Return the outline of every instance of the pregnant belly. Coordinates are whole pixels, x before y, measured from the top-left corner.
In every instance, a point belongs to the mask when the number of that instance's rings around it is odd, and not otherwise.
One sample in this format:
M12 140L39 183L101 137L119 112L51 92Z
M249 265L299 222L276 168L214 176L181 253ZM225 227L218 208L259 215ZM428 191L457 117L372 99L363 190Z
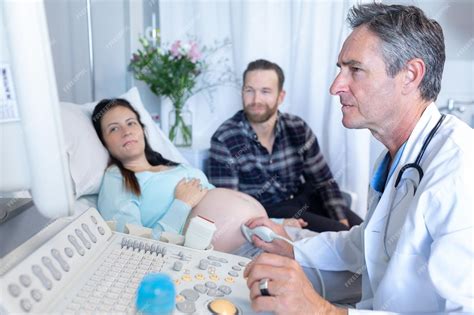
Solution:
M263 216L267 217L267 213L261 204L254 198L246 194L233 190L221 188L217 188L209 191L203 199L192 210L190 218L199 215L215 222L217 229L213 238L212 244L216 250L226 252L231 252L243 245L246 241L241 232L240 228L241 224L245 223L248 219L255 217Z

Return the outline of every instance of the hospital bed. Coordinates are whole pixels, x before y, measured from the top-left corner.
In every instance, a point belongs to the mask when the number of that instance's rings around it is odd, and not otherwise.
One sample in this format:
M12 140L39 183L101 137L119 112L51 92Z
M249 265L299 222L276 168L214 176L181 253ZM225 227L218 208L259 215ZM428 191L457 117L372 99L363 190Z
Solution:
M209 314L225 309L241 314L251 313L248 288L243 277L243 271L250 259L209 250L197 250L113 231L96 210L97 195L108 160L108 154L98 139L89 118L95 103L79 105L68 103L61 103L61 111L69 169L76 199L73 216L46 222L46 227L2 259L0 269L0 314L19 313L111 313L135 313L135 294L143 276L149 273L162 272L170 276L174 282L176 291L174 314ZM181 163L187 162L153 121L141 102L137 89L133 88L120 97L128 100L141 115L151 147L168 159ZM7 222L13 226L15 222Z

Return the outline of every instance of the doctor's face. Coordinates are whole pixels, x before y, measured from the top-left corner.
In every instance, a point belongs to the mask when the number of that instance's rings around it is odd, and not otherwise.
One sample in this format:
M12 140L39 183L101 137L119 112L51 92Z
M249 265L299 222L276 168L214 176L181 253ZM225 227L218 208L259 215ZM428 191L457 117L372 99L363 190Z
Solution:
M124 163L144 155L145 145L143 129L134 112L123 106L116 106L106 112L101 120L101 128L104 141L108 150L112 156Z
M248 72L246 75L244 85L242 89L242 98L244 111L248 120L253 123L264 123L277 114L278 107L283 101L285 92L279 90L278 77L276 72L272 70L254 70Z
M383 59L381 42L379 38L364 26L360 26L354 30L346 40L340 52L337 64L340 70L330 89L330 94L339 96L343 115L342 124L348 128L366 128L376 132L386 129L392 120L398 115L402 82L400 75L389 77L386 71L386 65Z

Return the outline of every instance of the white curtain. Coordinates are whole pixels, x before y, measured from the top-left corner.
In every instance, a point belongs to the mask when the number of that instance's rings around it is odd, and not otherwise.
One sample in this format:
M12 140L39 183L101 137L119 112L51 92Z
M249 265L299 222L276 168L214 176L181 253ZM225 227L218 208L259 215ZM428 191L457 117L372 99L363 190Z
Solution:
M226 54L239 77L250 61L261 58L267 59L277 63L283 68L286 78L284 87L287 92L286 99L280 110L298 115L306 120L317 136L321 148L336 179L342 188L355 192L359 198L355 209L362 217L365 213L369 172L370 134L365 130L349 130L342 127L339 99L330 95L329 88L338 71L336 67L337 57L344 40L349 33L345 20L349 8L354 4L355 0L325 1L256 0L252 1L182 1L160 0L160 26L163 43L185 38L187 35L196 36L204 43L211 44L214 40L231 39L233 46ZM236 89L224 88L216 93L213 106L209 106L204 98L198 95L190 99L189 104L194 115L193 132L193 143L196 148L209 148L209 141L212 134L220 124L241 108L240 92ZM166 121L166 116L170 109L169 103L164 102L162 108L162 116Z

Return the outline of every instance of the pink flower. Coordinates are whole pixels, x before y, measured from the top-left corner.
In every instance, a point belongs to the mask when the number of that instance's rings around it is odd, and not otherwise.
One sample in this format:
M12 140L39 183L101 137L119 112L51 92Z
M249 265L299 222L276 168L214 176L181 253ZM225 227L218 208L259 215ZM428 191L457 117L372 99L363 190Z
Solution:
M201 57L201 53L198 47L197 43L193 42L189 44L192 44L187 56L192 61L190 62L196 63Z
M172 56L175 57L180 57L181 42L179 39L172 44L170 51Z

